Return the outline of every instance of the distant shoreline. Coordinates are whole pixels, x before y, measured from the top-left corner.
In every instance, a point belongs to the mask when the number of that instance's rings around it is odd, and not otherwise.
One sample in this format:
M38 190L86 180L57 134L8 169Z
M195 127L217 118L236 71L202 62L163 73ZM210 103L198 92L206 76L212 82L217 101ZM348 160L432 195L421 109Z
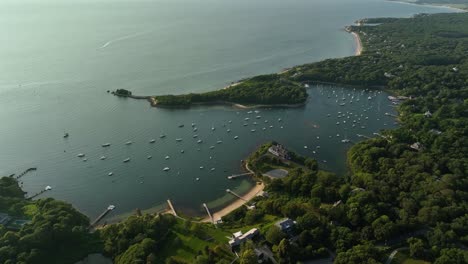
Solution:
M420 6L439 7L447 8L452 9L458 10L461 12L468 12L468 9L460 8L462 7L452 6L448 4L427 3L419 3L410 1L400 0L387 0L385 1L391 2L403 4L415 5Z

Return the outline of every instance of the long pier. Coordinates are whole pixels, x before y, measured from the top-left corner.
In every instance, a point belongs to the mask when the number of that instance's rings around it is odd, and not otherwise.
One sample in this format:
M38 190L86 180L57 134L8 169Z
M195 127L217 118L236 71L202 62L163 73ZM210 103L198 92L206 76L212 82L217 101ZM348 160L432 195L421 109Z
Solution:
M209 209L206 204L207 203L203 203L203 207L205 208L207 213L210 218L212 223L216 226L216 224L212 215L209 210Z
M361 134L355 134L359 137L363 137L364 138L370 139L372 138Z
M249 200L244 199L244 198L233 191L229 189L227 189L226 192L231 194L237 197L242 200L247 202Z
M51 189L44 189L39 192L33 195L26 198L26 199L30 200L35 198L40 195L50 190Z
M385 115L390 116L396 118L398 118L398 115L391 114L389 113L385 113Z
M36 167L32 167L30 168L29 168L24 171L15 177L17 179L19 179L26 174L31 171L34 171L38 169ZM11 175L14 176L14 175L15 174Z
M107 207L105 211L100 215L91 223L90 227L93 227L101 220L111 211L115 208L110 205L111 206Z
M232 179L233 179L244 176L250 175L254 174L251 172L247 172L249 173L245 173L233 175L226 177L231 180Z
M168 198L167 202L173 214L173 215L177 217L178 216L175 209L172 204L172 203Z

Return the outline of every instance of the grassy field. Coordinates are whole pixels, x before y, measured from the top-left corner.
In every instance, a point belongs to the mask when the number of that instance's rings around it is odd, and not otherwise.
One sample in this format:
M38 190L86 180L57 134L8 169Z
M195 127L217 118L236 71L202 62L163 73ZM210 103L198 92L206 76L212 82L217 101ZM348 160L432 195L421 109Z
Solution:
M228 232L215 227L210 224L201 224L197 225L197 230L188 232L183 220L178 220L177 224L172 231L169 238L165 244L160 249L157 258L162 261L171 256L176 256L176 259L189 262L193 261L199 253L204 251L206 247L216 248L215 250L225 257L225 259L230 260L234 259L234 255L231 253L227 244L228 238L231 234ZM216 247L216 244L222 244L223 246Z

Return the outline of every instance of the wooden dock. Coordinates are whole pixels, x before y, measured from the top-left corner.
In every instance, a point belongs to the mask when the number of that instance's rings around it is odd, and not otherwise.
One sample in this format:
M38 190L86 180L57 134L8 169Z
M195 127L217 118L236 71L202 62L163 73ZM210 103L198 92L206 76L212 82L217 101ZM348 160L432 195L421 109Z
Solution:
M40 195L48 191L48 189L44 189L39 192L33 195L26 198L26 199L30 200L35 198Z
M244 199L244 198L233 191L229 189L227 189L226 192L231 194L246 202L248 202L248 200Z
M168 198L167 202L169 206L169 207L171 210L173 214L173 215L177 217L178 216L174 207L172 204L172 203Z
M363 137L364 138L370 139L372 138L361 134L355 134L359 137Z
M233 175L226 177L231 180L231 179L235 179L239 177L248 176L246 175L251 175L254 173L248 172L249 173L245 173Z
M210 218L212 223L216 226L216 224L212 215L209 210L209 209L206 204L207 203L203 203L203 207L205 208L207 213Z
M107 207L102 214L101 212L101 216L100 214L91 224L90 227L93 227L97 225L99 221L101 221L108 213L114 209L115 208Z

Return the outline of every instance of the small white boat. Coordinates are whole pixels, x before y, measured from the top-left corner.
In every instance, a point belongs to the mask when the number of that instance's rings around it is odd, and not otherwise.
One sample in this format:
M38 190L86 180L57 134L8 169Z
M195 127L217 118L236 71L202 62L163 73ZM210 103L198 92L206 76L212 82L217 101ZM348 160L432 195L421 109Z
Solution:
M155 143L156 140L154 139L152 139L148 142L151 143Z
M281 122L283 120L280 118L279 117L278 122Z
M200 166L199 169L201 169L201 170L205 168L202 166Z
M52 187L50 186L46 186L45 188L45 192L46 191L52 190Z
M104 143L103 145L102 143L102 147L108 147L112 144L108 143Z
M167 160L170 159L170 156L165 156L166 161Z
M342 139L341 142L344 143L348 143L351 141L348 139Z
M131 141L128 141L124 144L129 145L130 145L134 142Z
M304 85L305 88L309 88L309 85L307 84Z
M177 138L176 140L177 142L181 142L182 140L182 138Z
M108 176L112 176L113 174L113 172L109 172L108 175Z
M244 122L243 126L247 126L249 124L245 123Z
M110 210L110 211L115 209L115 205L109 205L107 209Z
M195 132L199 129L195 127L193 130Z
M265 126L264 128L263 126L262 130L266 130Z
M370 95L368 98L368 100L371 100L372 99Z
M196 127L194 126L197 124L193 123L191 125L192 127Z
M162 170L165 171L169 171L171 169L168 167L166 167Z
M122 161L125 163L130 161L130 158L127 158Z
M184 127L184 124L179 124L178 127L180 128Z
M193 138L197 138L198 136L196 133L194 136L193 134Z
M339 125L340 123L341 122L336 122L336 125Z
M252 111L248 111L247 114L252 114Z
M106 156L102 156L101 155L100 160L105 160L106 158Z
M158 137L161 138L165 138L167 136L163 134L162 134Z
M304 146L304 149L308 149L308 146Z
M196 142L199 144L201 144L203 141L201 139Z
M338 105L343 106L346 105L344 104L346 103L342 103Z
M149 155L148 154L147 159L151 159L152 157L153 156Z
M215 171L215 168L211 168L210 171Z
M253 122L253 125L258 125L258 123L257 122Z
M260 114L259 116L256 116L256 119L260 119L261 118Z
M185 151L183 150L179 151L182 153L185 153Z
M201 178L196 178L196 181L199 181L200 179Z
M85 158L84 157L83 162L86 162L87 160L87 158Z
M238 139L240 137L236 136L235 135L234 139Z
M230 121L229 119L228 123L232 123L231 119Z
M78 157L84 157L86 155L82 153L81 153L76 156Z
M256 130L255 129L251 129L251 132L255 132Z
M215 143L220 144L223 142L220 140L219 140Z
M250 118L246 117L248 118L243 119L246 121L250 120Z
M230 131L231 133L231 129L227 129L228 134Z
M211 130L214 131L215 129L214 125L213 127L212 125Z
M213 149L215 148L215 146L211 146L208 148Z

